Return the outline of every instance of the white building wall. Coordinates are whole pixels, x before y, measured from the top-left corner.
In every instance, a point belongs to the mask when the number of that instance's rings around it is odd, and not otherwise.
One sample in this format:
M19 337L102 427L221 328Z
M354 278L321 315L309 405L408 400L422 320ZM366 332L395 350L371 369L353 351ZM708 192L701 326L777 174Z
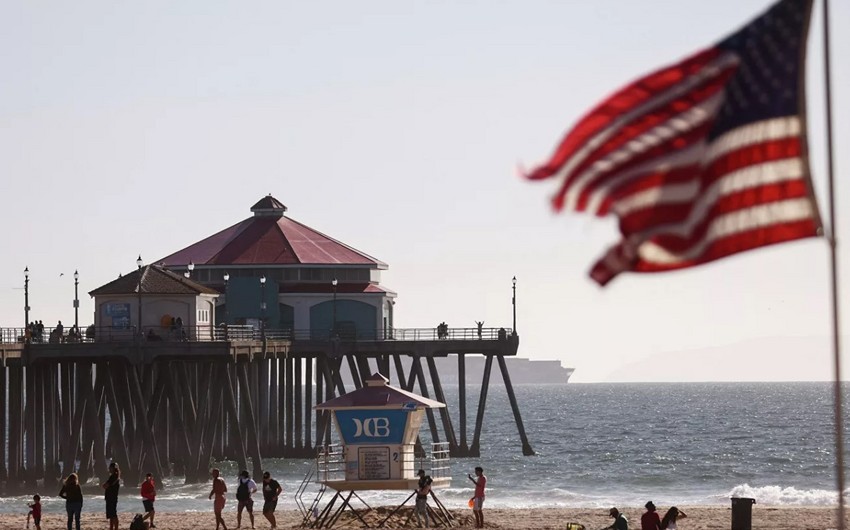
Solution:
M180 317L185 327L193 331L198 324L197 319L197 310L202 308L210 311L210 327L215 320L214 308L216 295L159 295L143 294L141 298L142 308L142 317L141 326L144 333L153 328L156 333L161 333L163 316L168 315L174 318ZM109 295L95 297L95 326L99 328L112 325L112 323L103 321L103 306L108 303L129 304L129 326L135 328L139 321L138 309L139 305L139 298L135 295Z

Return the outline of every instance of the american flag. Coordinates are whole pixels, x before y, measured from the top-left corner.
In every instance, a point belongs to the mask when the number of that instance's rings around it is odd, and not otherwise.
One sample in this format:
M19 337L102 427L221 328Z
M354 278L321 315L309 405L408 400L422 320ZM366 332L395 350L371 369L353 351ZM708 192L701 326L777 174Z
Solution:
M564 138L549 161L526 175L531 180L556 178L561 184L553 200L554 208L617 216L622 237L592 268L590 276L602 286L622 271L657 272L694 266L757 247L820 235L821 223L810 179L805 129L804 64L811 0L783 0L734 34L714 46L646 76L621 89L587 114Z

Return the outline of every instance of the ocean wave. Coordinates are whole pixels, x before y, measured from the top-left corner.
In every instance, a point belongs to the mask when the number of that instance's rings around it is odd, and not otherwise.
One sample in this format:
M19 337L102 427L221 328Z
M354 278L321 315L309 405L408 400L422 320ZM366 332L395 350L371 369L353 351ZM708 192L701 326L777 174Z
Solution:
M837 492L833 490L813 489L798 489L794 487L784 487L776 485L756 487L745 484L733 487L726 497L740 497L756 499L756 503L768 505L788 505L825 506L835 505L838 501Z

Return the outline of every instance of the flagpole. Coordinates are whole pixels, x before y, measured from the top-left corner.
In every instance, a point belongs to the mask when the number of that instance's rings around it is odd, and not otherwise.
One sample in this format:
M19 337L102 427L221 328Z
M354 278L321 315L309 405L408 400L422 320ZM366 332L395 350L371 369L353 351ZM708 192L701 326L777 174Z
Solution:
M842 398L841 375L840 335L837 240L837 228L835 212L835 196L834 179L831 86L829 16L829 0L823 0L823 32L826 132L828 195L830 231L828 235L830 250L831 285L834 368L834 409L836 464L836 475L838 494L838 530L845 530L845 517L844 494L845 485Z

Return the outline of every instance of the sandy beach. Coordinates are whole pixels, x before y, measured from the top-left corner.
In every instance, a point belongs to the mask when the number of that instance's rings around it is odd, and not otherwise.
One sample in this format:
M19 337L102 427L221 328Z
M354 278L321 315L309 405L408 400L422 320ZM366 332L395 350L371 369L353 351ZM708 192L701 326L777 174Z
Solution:
M562 509L485 509L485 528L526 530L539 529L563 530L569 521L584 524L587 530L597 530L610 524L611 520L604 509L566 508ZM757 504L753 508L753 530L775 530L784 529L807 530L828 530L837 528L835 507L783 507L761 506ZM709 506L680 506L690 516L679 523L679 530L729 530L731 526L731 511L729 507ZM186 513L158 513L156 517L157 530L195 530L216 528L212 512L190 512ZM301 515L295 511L281 511L277 513L279 528L301 528ZM45 513L42 523L42 530L64 530L66 522L64 513ZM0 519L0 529L25 529L26 513L19 515L3 515ZM83 514L82 529L107 529L108 525L102 514ZM455 527L466 529L474 527L471 510L459 509L453 510ZM639 529L639 518L643 508L632 507L623 509L629 519L631 529ZM364 516L372 527L387 516L387 508L378 508ZM362 524L355 518L346 514L334 528L363 528ZM393 520L386 528L416 528L415 518L405 527L406 514ZM225 514L225 520L231 530L236 528L236 513L229 510ZM121 513L120 518L120 528L127 528L132 517L131 513ZM257 513L255 528L260 529L269 529L269 523ZM250 528L247 517L243 515L243 528Z

